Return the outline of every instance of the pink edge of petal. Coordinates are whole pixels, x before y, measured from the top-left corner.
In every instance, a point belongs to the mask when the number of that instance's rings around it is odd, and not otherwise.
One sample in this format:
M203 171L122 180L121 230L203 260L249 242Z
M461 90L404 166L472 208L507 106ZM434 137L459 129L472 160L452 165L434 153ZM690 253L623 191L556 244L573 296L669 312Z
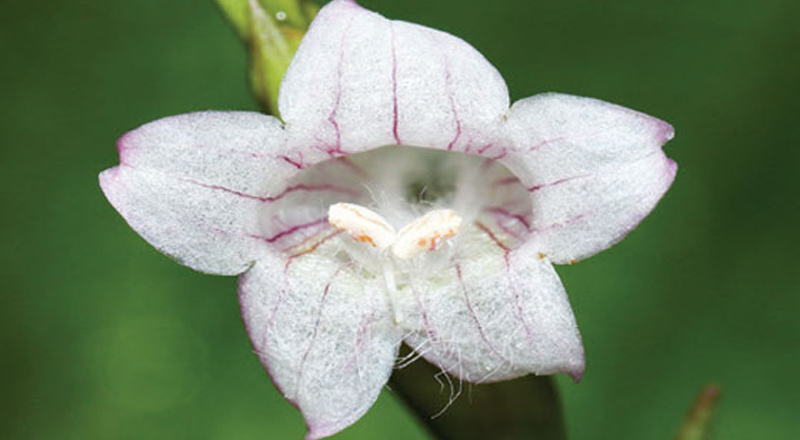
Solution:
M658 126L658 138L660 141L660 145L663 145L673 139L675 135L675 131L673 126L665 121L654 117Z
M246 332L256 355L262 367L267 374L270 381L275 388L286 400L291 405L302 415L307 432L304 438L308 440L314 440L331 436L354 424L357 420L361 418L364 414L359 415L347 423L334 425L316 425L306 417L298 402L288 397L282 388L274 378L273 374L264 356L261 355L258 348L255 343L255 336L251 329L245 316L245 311L244 302L242 299L245 294L243 287L248 278L250 269L239 275L237 282L237 293L241 318Z
M351 416L337 421L335 423L315 424L304 416L304 421L306 425L307 431L305 439L310 440L320 439L334 435L352 426L364 416L375 403L380 394L379 394L366 409Z
M638 227L641 222L657 207L673 183L677 173L678 165L673 159L668 157L662 150L661 153L665 159L665 167L661 174L664 180L661 192L652 205L648 210L640 215L633 218L624 228L623 232L613 239L605 249L609 249L617 244ZM553 262L553 264L559 265L568 264L570 265L579 262L596 254L597 253L586 256L580 256L575 258L568 262Z
M337 429L336 425L325 425L313 427L306 420L306 423L308 430L305 436L305 440L316 440L331 436L340 432L344 429L352 425L355 422L351 422L343 427Z
M250 275L250 271L254 265L252 265L251 268L242 273L237 280L237 294L241 318L246 332L253 348L253 351L256 355L260 363L267 374L270 381L273 385L288 402L299 411L302 413L298 403L286 396L286 394L274 378L269 366L266 361L264 356L261 355L255 341L255 336L245 316L245 308L243 298L245 294L243 286Z
M675 132L674 127L666 121L643 112L617 104L611 103L594 98L587 98L615 108L624 112L646 120L654 125L654 137L658 146L662 146L674 138Z
M660 193L650 208L645 212L633 219L625 229L625 231L612 243L616 244L624 238L631 232L656 208L668 191L675 179L678 167L677 163L666 155L662 150L661 153L665 160L665 165L661 174L663 181Z
M567 95L573 97L586 99L594 101L603 105L613 107L624 112L644 119L654 124L655 128L654 132L654 136L659 146L662 146L675 137L675 132L674 127L666 121L637 110L621 105L605 101L595 98L587 97L583 97L575 95ZM558 93L548 92L547 95L561 95Z
M107 188L110 183L110 181L115 180L120 170L121 165L119 165L114 167L106 169L98 174L98 179L99 185L104 194L107 194L108 188Z
M100 188L110 205L122 216L126 223L130 225L124 215L124 211L113 195L115 191L115 183L123 165L119 165L102 171L98 176L98 180Z
M582 351L581 359L578 363L565 369L559 372L567 375L572 378L573 382L576 384L580 382L584 374L585 370L585 356Z
M105 170L98 174L98 180L99 186L106 199L112 207L123 219L130 227L130 225L123 214L123 211L112 195L114 191L113 186L123 165L119 165Z
M655 136L660 147L670 140L674 138L674 127L666 121L637 110L617 104L608 102L594 98L584 98L596 101L602 104L613 107L624 112L644 119L654 124L655 126Z
M133 148L135 148L131 139L134 133L139 129L134 129L123 134L116 142L116 146L119 158L120 165L124 165L126 161L127 152Z
M330 4L333 5L338 5L352 7L356 7L360 9L364 9L354 0L335 0Z
M678 168L678 164L672 159L668 157L664 153L665 161L665 167L662 172L663 184L663 188L653 207L650 211L656 207L660 202L663 198L673 183L677 173Z
M361 6L354 0L333 0L322 8L317 14L318 18L322 12L328 11L328 13L339 14L346 14L349 12L354 12L366 11L366 9Z
M102 171L98 176L99 185L104 195L109 203L117 212L128 226L146 242L160 253L183 266L199 272L213 275L226 276L235 276L247 271L252 264L252 261L247 268L243 268L241 272L225 272L206 270L190 266L182 257L162 246L151 241L146 232L147 228L135 226L128 218L128 210L124 208L125 204L120 202L114 194L125 190L125 188L116 187L117 178L123 167L132 169L124 164L119 165Z

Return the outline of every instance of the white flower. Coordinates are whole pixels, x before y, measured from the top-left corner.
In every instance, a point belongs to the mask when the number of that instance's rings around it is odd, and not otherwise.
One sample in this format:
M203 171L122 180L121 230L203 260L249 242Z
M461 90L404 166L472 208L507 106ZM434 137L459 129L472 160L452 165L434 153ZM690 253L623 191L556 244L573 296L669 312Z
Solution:
M130 132L119 140L120 165L100 174L102 190L128 223L151 244L188 267L211 274L240 275L240 302L246 325L259 357L282 393L302 411L309 428L308 438L328 437L358 420L374 402L391 373L401 340L444 370L471 382L497 381L529 374L566 373L579 380L584 368L583 349L567 296L551 263L566 264L592 255L619 241L646 216L672 183L677 167L659 148L674 135L670 125L647 115L592 99L556 94L537 95L510 105L502 76L470 45L451 35L409 23L388 20L347 0L335 0L319 12L284 78L279 101L284 124L274 117L248 112L200 112L161 119Z

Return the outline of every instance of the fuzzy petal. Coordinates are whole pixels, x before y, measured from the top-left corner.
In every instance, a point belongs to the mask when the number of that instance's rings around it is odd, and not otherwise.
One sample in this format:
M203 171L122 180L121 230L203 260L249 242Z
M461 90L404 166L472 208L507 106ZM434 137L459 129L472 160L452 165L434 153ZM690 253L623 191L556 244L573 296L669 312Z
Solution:
M364 278L355 268L316 253L310 253L294 259L287 265L283 259L262 258L240 280L240 305L251 340L263 364L282 393L301 410L308 426L307 438L312 439L332 435L355 422L371 407L390 375L401 339L398 329L392 324L386 298L377 280Z
M670 186L678 166L662 152L661 146L673 137L673 128L663 121L629 109L594 99L560 94L542 94L516 102L509 113L506 129L514 144L515 152L502 161L527 185L532 201L533 219L530 225L534 240L539 242L541 250L555 263L569 263L595 254L615 244L634 228L655 206Z
M284 143L283 131L275 118L249 112L199 112L165 118L145 125L128 133L118 141L120 165L100 174L100 185L107 198L133 229L155 247L191 268L208 273L229 275L242 273L265 247L248 235L258 229L257 213L264 200L258 197L281 191L287 178L297 169L274 154Z
M580 336L565 290L551 264L539 256L528 244L511 251L498 240L499 232L484 228L466 232L470 241L469 254L455 257L455 266L432 277L420 278L399 294L395 305L401 311L400 325L411 331L405 341L426 359L452 374L470 382L480 383L506 380L531 373L540 374L567 373L577 381L583 375L584 359Z
M307 157L330 155L351 153L394 144L446 149L463 149L470 145L483 145L491 142L509 105L507 89L501 76L481 54L465 42L451 35L414 24L390 20L362 8L350 0L334 0L320 12L306 35L283 80L279 101L281 114L287 125L291 149L304 152Z

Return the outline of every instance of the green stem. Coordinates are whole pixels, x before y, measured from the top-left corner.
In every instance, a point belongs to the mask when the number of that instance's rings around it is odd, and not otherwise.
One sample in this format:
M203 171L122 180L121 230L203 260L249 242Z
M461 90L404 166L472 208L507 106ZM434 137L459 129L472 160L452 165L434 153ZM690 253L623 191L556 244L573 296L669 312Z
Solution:
M704 387L698 396L693 407L688 411L679 433L676 437L676 440L702 440L707 438L711 426L711 422L715 407L721 393L721 389L718 385L712 384Z
M548 376L528 376L514 380L480 385L461 383L455 378L441 374L439 380L443 386L434 378L441 370L423 360L418 360L410 365L395 372L390 380L390 387L401 399L435 438L441 440L482 440L486 439L503 440L535 439L540 440L565 440L566 434L562 412L554 381ZM457 393L460 388L462 393L451 405L447 406L451 393ZM404 346L401 355L410 353L409 349Z

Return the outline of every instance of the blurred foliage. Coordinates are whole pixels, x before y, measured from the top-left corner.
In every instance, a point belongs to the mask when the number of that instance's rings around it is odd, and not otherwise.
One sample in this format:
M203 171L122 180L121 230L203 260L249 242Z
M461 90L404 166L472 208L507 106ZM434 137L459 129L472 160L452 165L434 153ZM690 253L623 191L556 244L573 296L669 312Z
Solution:
M432 26L458 35L475 45L505 76L514 100L547 90L597 97L644 111L672 122L678 135L666 148L681 166L676 183L650 218L616 248L576 265L558 268L569 293L587 349L587 372L579 385L558 377L570 439L662 439L674 434L686 410L686 398L707 382L716 381L727 395L715 418L715 439L800 439L796 397L800 387L792 378L800 359L798 244L800 237L798 86L799 4L790 0L665 2L564 0L474 2L369 0L362 4L391 17ZM3 290L0 311L0 438L17 439L300 438L304 431L301 415L276 392L252 352L239 317L235 279L204 276L176 265L141 240L106 202L97 185L97 172L118 163L114 141L127 130L159 117L200 109L257 109L246 79L247 51L211 1L42 0L34 5L16 0L5 3L0 34L5 66L0 72L3 101L0 160L0 258ZM426 435L388 391L364 418L336 439L424 439Z

